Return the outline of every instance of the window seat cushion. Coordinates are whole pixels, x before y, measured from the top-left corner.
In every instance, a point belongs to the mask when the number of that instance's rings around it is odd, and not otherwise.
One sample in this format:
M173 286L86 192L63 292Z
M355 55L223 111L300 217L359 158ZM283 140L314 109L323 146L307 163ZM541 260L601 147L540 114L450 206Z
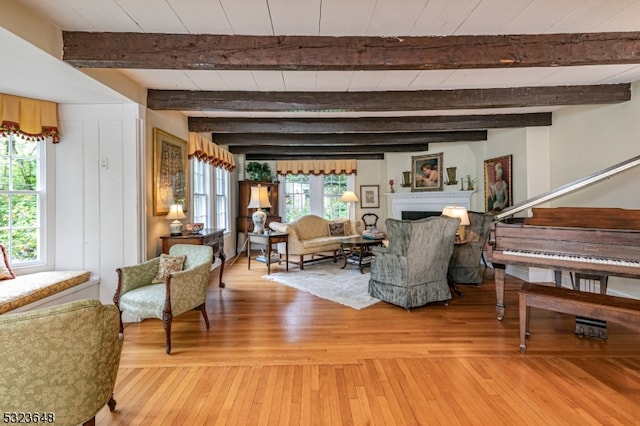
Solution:
M0 281L0 314L16 309L83 283L90 279L91 273L87 271L47 271L30 274L17 276L13 279Z

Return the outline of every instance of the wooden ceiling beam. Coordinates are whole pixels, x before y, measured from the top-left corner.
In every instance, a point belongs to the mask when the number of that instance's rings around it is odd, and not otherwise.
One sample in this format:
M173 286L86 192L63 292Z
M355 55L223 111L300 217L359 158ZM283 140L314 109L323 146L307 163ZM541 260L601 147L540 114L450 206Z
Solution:
M223 91L147 90L147 107L154 110L207 111L269 111L273 112L326 111L413 111L500 108L506 108L616 103L631 100L630 84L555 86L444 90L347 92L271 92Z
M386 152L417 152L426 151L430 148L428 143L417 144L377 145L343 145L321 146L313 145L303 146L281 145L262 145L258 146L248 145L237 145L228 147L230 152L236 154L251 154L296 155L324 155L329 154L333 155L338 154L361 154L374 153L383 154Z
M264 161L287 160L308 160L331 159L345 159L368 160L383 160L386 156L382 153L373 153L359 154L355 153L349 154L334 154L326 153L319 155L293 154L289 155L269 153L263 154L249 154L245 155L245 161Z
M465 130L499 128L516 128L552 125L552 113L546 113L467 115L383 117L345 118L230 118L188 117L188 123L189 131L203 133L313 133L318 134L359 133L416 132L453 130Z
M392 145L410 145L449 142L464 142L483 141L487 140L487 130L480 131L425 132L417 133L359 133L337 134L212 134L212 138L215 143L231 147L238 146L317 146L327 149L337 146L365 146L370 149L377 145L385 146Z
M147 69L220 70L276 70L285 71L342 70L425 70L536 67L640 63L640 32L480 35L400 37L382 37L354 36L339 37L321 36L275 36L102 32L85 32L63 31L63 60L77 67Z

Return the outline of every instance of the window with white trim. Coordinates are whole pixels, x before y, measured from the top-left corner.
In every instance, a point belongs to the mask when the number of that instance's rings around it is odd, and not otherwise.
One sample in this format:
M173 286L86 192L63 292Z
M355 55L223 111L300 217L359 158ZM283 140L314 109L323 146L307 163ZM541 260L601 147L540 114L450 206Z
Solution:
M342 174L317 175L287 174L284 178L284 216L288 223L303 215L314 214L332 220L340 218L349 218L349 205L340 200L343 193L353 186L353 176Z
M0 135L0 241L5 247L13 268L29 266L44 263L46 251L44 245L44 224L46 220L45 196L46 192L45 177L45 142L28 140L15 133L9 133L5 135Z
M229 178L229 172L222 168L215 168L215 180L216 186L215 197L216 201L215 210L215 228L223 228L228 231L230 230L229 206L230 204L229 189L230 185Z
M211 219L210 210L211 196L210 192L211 186L211 174L210 172L211 166L201 161L192 160L193 180L193 223L203 223L205 228L211 228Z
M200 161L192 160L192 188L193 210L192 215L194 223L204 223L204 228L223 228L228 231L230 230L229 207L229 172L222 168L213 168L210 164Z

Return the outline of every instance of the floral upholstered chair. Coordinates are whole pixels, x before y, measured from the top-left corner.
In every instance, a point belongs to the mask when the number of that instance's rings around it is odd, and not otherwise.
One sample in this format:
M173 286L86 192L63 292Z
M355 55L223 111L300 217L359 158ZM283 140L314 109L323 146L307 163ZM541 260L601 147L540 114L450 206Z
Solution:
M103 305L100 301L87 299L19 313L0 315L0 346L2 354L0 358L0 404L5 416L5 422L50 423L65 425L94 424L96 414L107 403L112 412L116 405L113 395L120 359L123 338L119 331L118 311L114 305ZM32 416L37 412L38 418L12 419L6 415L25 413Z
M467 230L465 239L467 243L456 245L449 264L449 272L450 276L456 283L475 284L480 285L483 280L483 270L481 262L484 247L489 237L490 231L490 224L494 221L494 216L489 213L481 213L468 211L468 215L470 224Z
M171 246L168 255L162 255L138 265L128 266L117 269L118 281L114 302L120 311L121 325L122 332L122 313L126 312L135 318L157 318L163 321L166 337L166 353L171 354L171 328L173 317L194 309L200 310L208 330L209 324L205 303L213 255L211 246L199 245L178 244Z
M436 216L418 220L400 220L389 218L385 221L389 243L388 248L373 246L372 251L374 256L368 290L371 296L407 309L424 305L431 302L451 300L451 295L447 277L447 271L454 245L456 231L461 219L442 216Z

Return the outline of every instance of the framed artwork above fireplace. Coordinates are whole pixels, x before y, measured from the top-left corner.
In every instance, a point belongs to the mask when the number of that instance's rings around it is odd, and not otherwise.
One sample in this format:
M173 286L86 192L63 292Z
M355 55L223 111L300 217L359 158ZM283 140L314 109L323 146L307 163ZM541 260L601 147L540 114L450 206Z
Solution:
M432 154L417 156L412 156L412 168L413 180L411 188L411 192L428 191L443 191L443 153L435 153L437 154Z

